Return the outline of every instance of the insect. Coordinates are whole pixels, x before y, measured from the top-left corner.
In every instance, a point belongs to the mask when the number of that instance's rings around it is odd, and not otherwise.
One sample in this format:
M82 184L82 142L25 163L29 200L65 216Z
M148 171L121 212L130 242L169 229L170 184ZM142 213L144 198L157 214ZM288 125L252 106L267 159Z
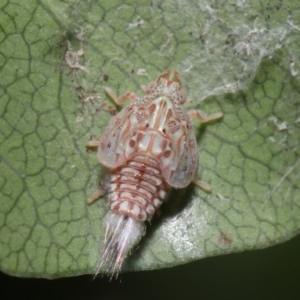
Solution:
M219 113L207 116L199 110L193 110L186 112L183 106L189 101L183 90L179 74L173 70L166 70L157 79L143 88L146 95L140 98L131 91L118 98L108 87L106 91L116 104L120 105L128 99L132 101L110 120L100 140L88 142L88 147L98 147L97 155L100 163L110 171L103 184L94 195L89 198L88 202L90 203L107 193L110 209L105 218L106 226L105 245L100 264L96 273L96 276L103 264L106 269L106 273L113 275L118 274L126 257L144 235L146 228L146 221L150 221L163 202L170 188L184 188L192 182L207 192L211 191L209 185L197 178L198 161L198 153L196 139L191 119L196 118L205 123L222 118L223 114Z

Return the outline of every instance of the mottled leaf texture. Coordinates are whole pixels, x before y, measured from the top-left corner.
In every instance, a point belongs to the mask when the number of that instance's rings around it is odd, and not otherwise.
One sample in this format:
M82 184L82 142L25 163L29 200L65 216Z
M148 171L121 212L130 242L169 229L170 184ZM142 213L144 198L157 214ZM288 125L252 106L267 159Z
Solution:
M85 143L100 136L114 108L108 105L102 88L107 85L119 95L129 90L142 95L140 84L146 85L166 69L176 69L181 76L187 94L191 100L188 109L201 109L208 114L224 112L224 120L208 126L201 126L195 121L200 158L199 176L213 187L213 193L207 194L191 185L187 189L174 191L162 209L161 216L153 221L140 245L124 266L124 270L141 270L168 267L213 255L266 247L288 240L299 232L300 222L300 83L300 14L298 1L186 1L136 1L100 1L0 0L0 263L2 271L19 276L55 278L95 272L103 245L104 231L103 217L108 209L104 200L88 206L85 200L96 190L101 179L102 169L97 161L96 153L86 151Z

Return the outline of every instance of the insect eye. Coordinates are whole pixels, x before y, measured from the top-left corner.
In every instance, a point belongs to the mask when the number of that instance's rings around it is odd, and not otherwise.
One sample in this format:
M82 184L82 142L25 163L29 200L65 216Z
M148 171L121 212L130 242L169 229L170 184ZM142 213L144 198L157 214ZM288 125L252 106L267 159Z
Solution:
M146 123L146 127L149 127L149 123Z
M162 131L164 134L166 131L166 129L164 127Z

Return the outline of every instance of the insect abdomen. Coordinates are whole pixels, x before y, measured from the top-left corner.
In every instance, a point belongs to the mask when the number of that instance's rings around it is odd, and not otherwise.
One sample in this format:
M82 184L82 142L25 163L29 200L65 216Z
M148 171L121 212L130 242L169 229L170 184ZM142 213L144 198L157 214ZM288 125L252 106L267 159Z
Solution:
M160 167L156 160L146 155L137 155L125 163L126 164L111 171L110 183L108 191L108 198L111 210L117 214L129 216L139 221L151 220L156 210L162 203L166 195L169 188L162 175Z

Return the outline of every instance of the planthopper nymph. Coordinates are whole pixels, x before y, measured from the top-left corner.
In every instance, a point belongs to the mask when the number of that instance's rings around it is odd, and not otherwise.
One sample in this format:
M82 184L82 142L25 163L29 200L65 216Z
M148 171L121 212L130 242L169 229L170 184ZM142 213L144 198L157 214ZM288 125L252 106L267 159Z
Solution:
M110 209L105 217L106 228L105 245L97 272L103 267L104 272L112 276L119 273L126 257L144 235L146 230L146 222L151 220L156 212L163 202L170 188L184 189L192 182L209 193L210 186L197 178L198 161L198 152L196 138L191 120L197 117L203 124L222 118L223 114L219 113L207 116L199 110L186 111L183 106L189 101L184 93L179 75L175 70L167 70L160 75L158 79L143 87L145 94L142 98L132 92L128 92L119 98L107 87L106 91L116 104L120 105L129 99L131 102L118 113L112 117L99 140L88 143L87 147L98 147L97 155L100 163L106 167L109 171L102 186L98 190L88 201L90 203L107 193Z

